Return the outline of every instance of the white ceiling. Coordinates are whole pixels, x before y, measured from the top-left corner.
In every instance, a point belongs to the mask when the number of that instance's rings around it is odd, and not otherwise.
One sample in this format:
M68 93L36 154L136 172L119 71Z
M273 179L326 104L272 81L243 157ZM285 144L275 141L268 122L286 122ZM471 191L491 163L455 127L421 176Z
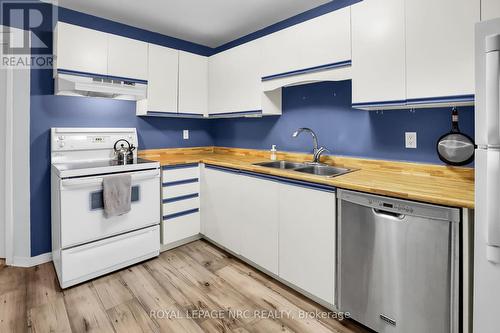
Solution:
M216 47L290 17L331 1L332 0L57 0L60 6L152 31L212 47Z

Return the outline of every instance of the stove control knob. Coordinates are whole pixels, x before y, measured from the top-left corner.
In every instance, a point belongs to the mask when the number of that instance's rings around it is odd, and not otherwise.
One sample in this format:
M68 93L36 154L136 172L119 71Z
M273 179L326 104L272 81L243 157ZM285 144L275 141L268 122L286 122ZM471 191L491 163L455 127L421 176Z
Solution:
M63 142L59 142L59 148L63 148L65 145L65 143Z

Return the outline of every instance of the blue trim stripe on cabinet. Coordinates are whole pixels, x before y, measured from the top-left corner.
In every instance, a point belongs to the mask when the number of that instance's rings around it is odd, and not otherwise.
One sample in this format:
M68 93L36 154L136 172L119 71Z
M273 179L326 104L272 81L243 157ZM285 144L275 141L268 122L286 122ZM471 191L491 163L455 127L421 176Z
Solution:
M406 106L406 100L394 100L392 101L388 101L372 102L352 103L353 108L354 107L366 107L385 106Z
M441 103L464 102L474 102L475 96L476 95L470 94L466 95L445 96L421 98L409 99L407 101L408 104L418 104L437 103Z
M180 212L167 215L163 216L163 220L165 221L166 220L172 219L183 216L199 212L199 208L194 208L196 209L192 209Z
M236 169L229 168L210 165L206 164L206 168L211 169L232 173L243 175L252 176L252 177L264 179L302 187L311 189L320 190L332 193L336 192L336 188L333 186L303 181L284 177L268 175L247 171Z
M278 182L287 184L306 188L311 189L324 191L332 193L335 193L336 189L335 187L327 185L317 183L313 183L294 179L283 177L277 176L267 175L251 172L241 170L240 174L244 175Z
M63 69L59 69L56 71L60 74L62 74L75 75L85 77L97 77L105 79L118 80L131 82L135 83L146 84L149 82L147 80L143 80L131 78L114 76L92 73L78 71Z
M335 0L337 1L332 1L291 17L266 27L262 29L224 44L213 49L212 55L219 53L240 45L276 32L312 19L359 2L363 0Z
M345 67L351 66L352 62L351 60L342 61L333 63L326 64L312 67L301 69L280 73L267 76L260 78L263 82L279 78L287 77L297 75L316 72L325 70L329 69Z
M216 170L223 171L231 173L239 174L241 171L238 169L229 168L206 164L205 168L207 169L211 169Z
M148 111L146 115L140 115L143 116L164 117L175 118L192 118L201 119L208 118L201 114L189 113L168 112Z
M190 178L192 179L181 180L177 181L167 182L162 183L162 187L169 187L181 185L192 183L196 183L199 182L199 178Z
M262 116L262 110L251 110L247 111L240 111L232 112L218 113L210 115L209 118L219 118L238 117L244 115L249 115Z
M474 102L475 95L458 95L454 96L447 96L433 97L410 99L404 100L386 101L374 102L352 103L352 107L361 107L394 106L399 106L411 108L412 105L429 104L441 104L457 102L457 103L464 102Z
M176 169L191 168L196 167L200 164L196 163L189 163L187 164L170 165L166 165L162 167L162 170L171 170Z
M190 194L177 197L170 198L164 199L161 201L164 203L170 203L185 200L193 198L195 198L199 197L199 194L197 193L193 193L195 194Z

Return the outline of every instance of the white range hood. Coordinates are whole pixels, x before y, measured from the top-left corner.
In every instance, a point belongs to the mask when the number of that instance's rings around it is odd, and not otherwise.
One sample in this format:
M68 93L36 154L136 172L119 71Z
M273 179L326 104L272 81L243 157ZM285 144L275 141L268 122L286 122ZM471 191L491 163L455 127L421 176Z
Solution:
M336 81L351 80L352 78L350 61L347 61L329 66L320 66L313 68L286 73L276 75L262 78L261 89L262 87L262 113L268 115L280 115L282 112L282 88L287 87L327 81Z
M55 94L58 95L81 96L94 97L101 97L126 100L141 100L147 98L147 82L129 81L125 79L115 78L109 78L100 76L82 75L60 73L56 73L55 82Z
M340 81L352 79L351 68L350 63L344 66L324 69L312 70L280 76L266 78L262 80L262 88L263 92L273 91L280 88L291 86L302 85L316 82L331 81Z

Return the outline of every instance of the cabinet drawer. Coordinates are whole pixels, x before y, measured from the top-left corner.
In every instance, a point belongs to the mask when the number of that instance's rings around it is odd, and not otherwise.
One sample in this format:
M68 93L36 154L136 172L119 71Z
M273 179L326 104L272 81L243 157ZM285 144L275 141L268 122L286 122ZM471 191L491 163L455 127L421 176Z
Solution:
M168 183L185 180L190 179L194 179L199 178L199 168L197 164L192 166L181 166L172 168L168 168L163 170L163 183Z
M194 212L189 214L170 219L164 220L162 223L162 244L168 244L188 238L200 234L200 212Z
M159 231L159 226L157 225L152 227L121 235L65 250L61 251L62 271L62 279L61 283L64 288L69 286L126 266L153 256L158 255L160 246Z
M183 196L192 194L199 193L200 189L199 183L196 181L197 182L193 182L182 184L170 186L164 186L162 189L162 198L164 199L168 199Z
M199 197L197 197L193 198L165 203L163 203L163 215L164 217L170 215L187 211L194 209L198 209L200 206L199 201Z

